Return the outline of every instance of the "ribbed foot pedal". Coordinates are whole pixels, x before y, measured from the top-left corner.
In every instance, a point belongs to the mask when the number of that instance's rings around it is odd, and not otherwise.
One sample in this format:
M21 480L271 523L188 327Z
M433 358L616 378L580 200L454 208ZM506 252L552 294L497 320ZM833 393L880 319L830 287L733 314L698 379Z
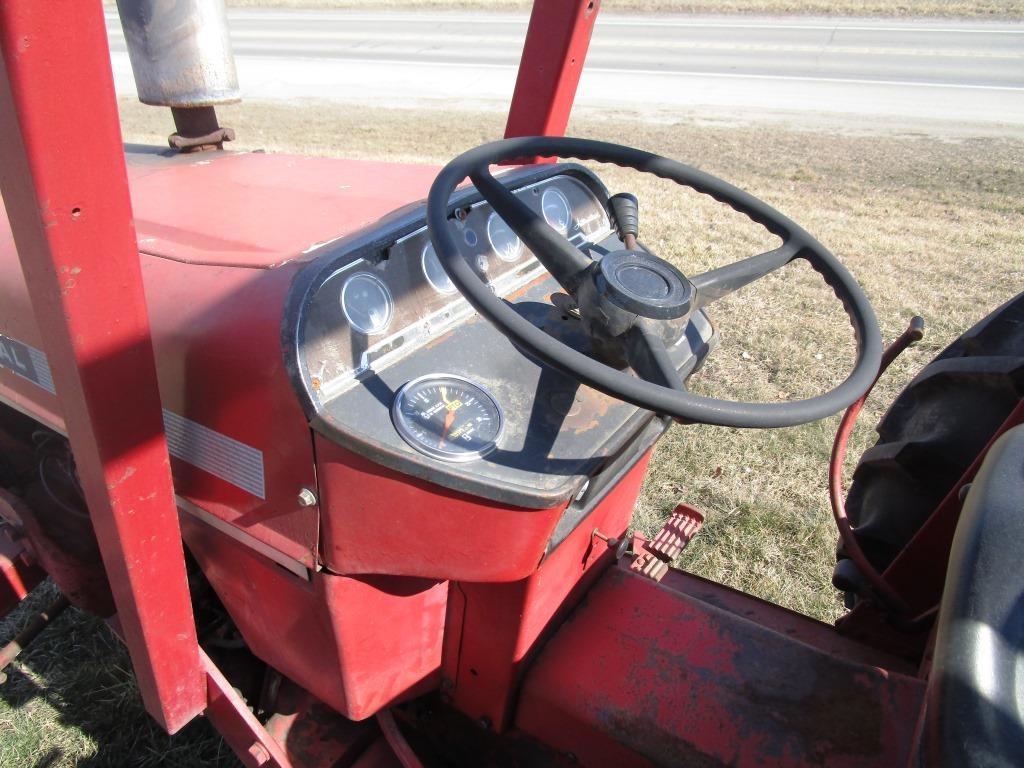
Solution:
M642 541L642 537L634 538L634 551L637 555L630 567L631 570L655 581L660 581L668 571L671 562L679 556L682 551L698 532L704 521L703 515L695 509L685 504L679 504L656 535L651 541Z

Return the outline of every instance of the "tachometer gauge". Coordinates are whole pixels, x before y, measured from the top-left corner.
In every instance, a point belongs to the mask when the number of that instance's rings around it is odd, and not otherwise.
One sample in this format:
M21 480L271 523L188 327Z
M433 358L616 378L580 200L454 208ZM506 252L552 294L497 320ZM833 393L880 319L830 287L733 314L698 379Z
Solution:
M491 213L486 226L489 241L494 251L504 262L515 262L522 254L524 249L522 241L497 213Z
M451 294L457 289L441 264L432 244L428 242L424 247L421 258L422 268L426 279L435 290L442 294Z
M500 407L486 390L466 378L450 374L433 374L415 379L405 384L396 395L392 408L392 420L400 436L415 449L431 457L452 462L464 462L483 457L494 450L503 430L503 417Z
M341 296L342 309L350 325L357 330L368 335L383 332L390 325L394 311L392 297L385 284L376 276L366 272L360 272L350 277L342 287Z
M546 222L554 229L563 235L567 234L571 223L572 213L568 200L562 192L555 188L549 188L543 192L541 199L542 212Z

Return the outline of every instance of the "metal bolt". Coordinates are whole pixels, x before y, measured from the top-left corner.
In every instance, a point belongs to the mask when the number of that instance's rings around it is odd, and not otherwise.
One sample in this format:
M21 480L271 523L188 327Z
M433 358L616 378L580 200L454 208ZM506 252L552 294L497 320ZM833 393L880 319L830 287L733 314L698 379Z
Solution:
M311 507L316 505L318 500L316 494L313 490L304 487L299 491L297 499L300 506L305 507Z
M483 729L488 730L492 727L492 722L490 718L486 716L482 716L478 721L479 724Z
M264 766L270 761L270 757L269 753L263 745L257 742L255 742L249 747L248 752L253 759L256 766Z

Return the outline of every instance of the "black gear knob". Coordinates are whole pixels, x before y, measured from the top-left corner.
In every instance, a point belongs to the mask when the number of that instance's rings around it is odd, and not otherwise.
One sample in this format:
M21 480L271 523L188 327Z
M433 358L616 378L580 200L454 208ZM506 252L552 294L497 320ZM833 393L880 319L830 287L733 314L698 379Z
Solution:
M609 205L614 223L627 249L632 250L636 248L636 240L638 233L639 206L637 198L629 193L620 193L609 197Z

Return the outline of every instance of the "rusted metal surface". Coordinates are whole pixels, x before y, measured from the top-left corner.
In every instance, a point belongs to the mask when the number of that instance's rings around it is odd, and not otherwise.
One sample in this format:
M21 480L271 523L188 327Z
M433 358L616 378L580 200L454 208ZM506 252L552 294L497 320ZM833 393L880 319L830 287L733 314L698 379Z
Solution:
M188 592L160 407L151 337L134 230L102 6L97 2L52 4L0 2L0 185L20 263L82 483L145 706L161 726L173 733L204 709L206 695ZM54 18L68 33L55 35Z
M765 629L818 649L824 653L909 676L920 676L917 664L852 640L838 633L834 626L718 583L672 567L660 583L660 586L691 597L703 603L734 614L756 623ZM627 561L620 561L619 568L627 568Z
M67 608L70 603L64 595L60 595L46 608L31 618L24 628L8 643L0 649L0 683L5 682L6 678L4 671L37 636L58 616Z
M561 0L557 2L535 2L527 33L505 132L505 138L538 135L564 135L600 5L600 0Z
M214 106L203 106L199 107L172 107L172 113L177 131L168 138L169 146L183 152L208 151L222 148L225 142L234 140L235 134L232 128L220 127Z
M281 745L290 760L297 766L304 768L332 768L343 765L350 765L382 736L374 720L355 722L344 717L289 680L284 678L266 726L267 732Z
M660 765L713 766L828 766L832 768L904 765L911 751L914 729L925 691L922 681L816 649L736 614L660 586L619 567L608 571L569 620L550 641L529 672L520 695L516 724L528 733L559 750L573 753L582 765L626 767Z
M259 722L242 699L207 655L200 650L201 663L206 677L207 689L206 715L245 765L254 768L291 768L293 764L282 747Z

